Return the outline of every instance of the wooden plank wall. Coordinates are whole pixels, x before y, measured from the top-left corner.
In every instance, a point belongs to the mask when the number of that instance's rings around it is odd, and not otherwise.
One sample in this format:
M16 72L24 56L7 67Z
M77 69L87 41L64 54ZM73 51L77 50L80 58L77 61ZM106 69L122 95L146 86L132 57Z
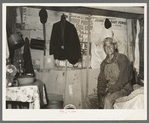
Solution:
M80 109L82 108L81 101L81 83L83 83L83 94L84 96L86 92L86 69L74 70L69 70L68 68L67 75L66 92L65 104L63 105L69 104L69 103L73 104L78 108L76 109ZM37 75L39 79L45 83L47 91L48 94L52 94L63 95L64 91L65 92L64 82L65 83L64 75L65 77L64 72L65 70L45 70L42 72L37 72ZM92 94L97 86L97 78L99 73L99 69L89 69L88 80L88 94ZM83 100L85 98L83 95ZM71 91L72 89L72 93Z

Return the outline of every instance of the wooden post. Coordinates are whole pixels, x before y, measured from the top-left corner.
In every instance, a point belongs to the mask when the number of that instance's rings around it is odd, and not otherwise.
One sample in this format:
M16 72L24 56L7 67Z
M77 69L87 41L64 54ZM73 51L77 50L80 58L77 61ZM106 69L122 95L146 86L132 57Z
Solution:
M65 101L65 99L67 91L67 60L65 60L65 75L64 73L65 77L65 83L64 88L65 86L64 94L63 101ZM64 102L64 104L65 104L65 103Z
M80 76L81 83L80 81L81 87L81 105L83 109L83 102L84 98L83 85L82 72L82 70L80 70L80 74L81 78Z
M65 105L65 101L67 90L67 58L65 61L65 83L64 88L65 88L64 92L63 96L64 94L63 99ZM71 18L70 17L71 13L69 13L69 17L68 19L70 22Z
M45 61L44 57L46 54L46 31L45 24L43 24L43 34L45 42L44 50L43 63L43 68L45 68Z
M133 50L133 63L134 65L135 57L135 40L136 36L135 38L136 33L134 28L135 26L134 22L135 24L135 20L133 19L131 20L132 24L132 33L133 43L132 41L133 47L132 46Z
M88 80L89 75L88 77L89 73L89 50L90 36L90 23L91 15L89 15L88 24L88 36L87 49L87 63L86 76L86 96L88 96L88 83L89 85Z
M128 22L126 18L126 23L127 27L126 25L127 38L127 56L129 59L130 61L129 50L128 48L130 47L128 45L131 43L128 43L129 41L128 35L129 37L128 30Z

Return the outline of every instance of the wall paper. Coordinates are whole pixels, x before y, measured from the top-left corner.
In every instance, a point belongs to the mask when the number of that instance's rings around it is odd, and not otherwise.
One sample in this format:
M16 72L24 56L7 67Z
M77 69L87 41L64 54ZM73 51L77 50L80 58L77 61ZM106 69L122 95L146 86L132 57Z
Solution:
M119 53L122 53L126 55L126 56L128 55L127 50L127 32L126 28L127 26L126 19L120 18L115 18L100 16L93 16L90 18L92 18L91 20L93 24L93 29L92 27L91 33L92 51L91 55L92 53L91 65L92 69L98 69L100 68L100 64L106 56L106 55L103 48L103 39L107 37L112 37L112 32L114 35L113 37L115 42L117 42L118 50ZM111 28L107 30L104 26L104 22L106 18L109 18L112 24L112 26Z
M130 24L132 22L125 19L119 18L109 18L112 23L112 27L109 31L104 28L104 21L107 17L101 16L91 16L90 21L89 20L89 15L70 13L55 11L47 10L48 13L48 17L46 25L46 56L43 55L43 51L31 49L32 60L37 68L38 69L40 63L40 69L44 69L40 74L36 71L36 77L46 84L47 92L49 94L53 94L62 95L65 93L65 89L67 89L67 94L65 100L65 104L72 103L79 109L81 109L81 99L85 98L86 88L86 69L82 69L74 70L67 69L67 84L65 88L65 69L61 69L55 68L55 61L52 55L49 55L49 47L52 28L53 24L61 20L61 16L63 13L68 16L66 18L69 22L73 23L77 30L78 34L81 44L82 49L84 49L83 58L83 67L87 66L86 65L87 57L86 52L87 46L86 44L89 39L90 47L90 53L89 60L90 60L89 64L92 69L89 69L88 80L89 87L88 90L88 94L90 94L97 90L97 78L100 71L100 64L105 57L106 56L103 49L103 39L107 36L112 36L112 31L114 34L114 39L117 43L119 52L124 54L128 56L128 52L131 59L132 59L130 54L132 47L131 48L128 42L129 41L131 45L132 38L131 32ZM29 39L34 38L39 38L43 39L43 28L40 22L39 13L40 9L30 8L24 8L23 19L25 25L25 29L22 31L24 38L26 35ZM65 66L65 61L61 61L59 66ZM83 83L83 92L81 92L81 83ZM71 65L67 63L67 66L71 66ZM129 28L127 31L127 26ZM129 34L129 37L126 35ZM45 70L48 69L48 72ZM90 37L88 37L89 35L90 33Z
M47 10L48 14L48 16L46 26L46 56L43 56L45 60L46 68L54 68L55 61L52 60L54 60L53 56L49 56L49 46L52 28L53 24L61 20L61 16L63 13L68 16L67 17L66 19L70 22L76 27L81 44L82 54L83 57L82 66L86 67L86 60L88 60L83 58L87 55L87 45L88 39L90 43L89 47L90 53L89 51L90 58L89 67L91 66L92 69L100 69L100 64L105 57L107 55L104 53L103 46L103 42L102 42L104 38L111 35L110 33L113 32L114 34L114 39L117 43L119 52L124 54L129 57L129 58L132 62L132 48L131 44L132 38L131 31L131 21L121 18L116 18L101 16L91 16L89 19L89 15L81 14L71 13L56 11ZM39 13L40 9L32 8L24 8L23 11L23 21L25 24L25 30L27 30L31 33L29 34L30 38L28 39L34 38L38 38L43 39L43 27L42 23L40 23ZM109 18L112 24L112 26L110 29L110 31L105 29L104 26L104 19ZM61 62L65 62L63 61L59 61L61 66L65 66L66 65ZM72 67L72 64L68 64L69 67ZM41 69L45 66L41 65ZM42 58L40 61L44 60ZM32 56L34 57L34 53ZM88 37L89 35L90 34L90 37ZM43 64L43 63L44 62L40 63ZM90 29L90 33L89 32Z

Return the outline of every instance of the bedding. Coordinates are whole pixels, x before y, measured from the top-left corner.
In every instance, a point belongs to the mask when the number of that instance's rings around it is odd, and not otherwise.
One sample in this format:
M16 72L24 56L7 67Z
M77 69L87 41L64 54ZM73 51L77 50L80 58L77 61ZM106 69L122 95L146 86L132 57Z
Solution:
M136 83L133 87L133 90L135 91L133 91L127 96L122 97L117 99L114 105L114 109L144 109L144 87L141 86L137 84Z

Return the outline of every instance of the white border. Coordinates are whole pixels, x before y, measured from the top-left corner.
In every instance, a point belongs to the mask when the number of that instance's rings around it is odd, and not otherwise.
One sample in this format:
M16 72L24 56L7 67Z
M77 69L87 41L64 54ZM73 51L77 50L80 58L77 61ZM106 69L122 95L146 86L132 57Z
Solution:
M97 7L101 7L99 6L104 7L102 6L108 7L112 7L110 6L117 7L127 7L142 6L147 6L147 4L145 3L3 3L3 6L83 6L81 7L85 6L92 7L90 6Z
M145 39L144 48L144 59L145 65L144 69L145 73L144 79L145 89L145 109L143 110L83 110L78 110L80 109L74 110L55 110L57 109L51 110L53 109L47 110L42 109L38 110L22 110L16 109L18 110L9 109L5 109L5 93L3 93L2 98L3 102L2 104L3 112L2 117L4 121L18 121L23 120L27 121L40 120L45 121L49 120L53 121L58 120L56 121L63 120L74 120L72 121L81 120L130 120L146 120L147 118L147 56L147 8L147 4L145 3L99 3L88 3L90 4L82 3L59 3L61 4L55 3L56 4L50 3L3 3L2 6L3 9L2 14L2 22L3 32L2 37L3 35L2 48L2 53L3 59L2 57L3 65L3 70L2 74L3 78L2 77L3 82L2 87L3 92L6 92L5 84L5 80L6 76L4 71L6 70L5 63L6 65L6 45L4 41L5 41L6 37L6 15L6 6L89 6L107 6L114 7L119 6L117 7L124 6L122 7L128 6L126 7L137 6L144 6L144 25L145 23L144 30L144 41Z

